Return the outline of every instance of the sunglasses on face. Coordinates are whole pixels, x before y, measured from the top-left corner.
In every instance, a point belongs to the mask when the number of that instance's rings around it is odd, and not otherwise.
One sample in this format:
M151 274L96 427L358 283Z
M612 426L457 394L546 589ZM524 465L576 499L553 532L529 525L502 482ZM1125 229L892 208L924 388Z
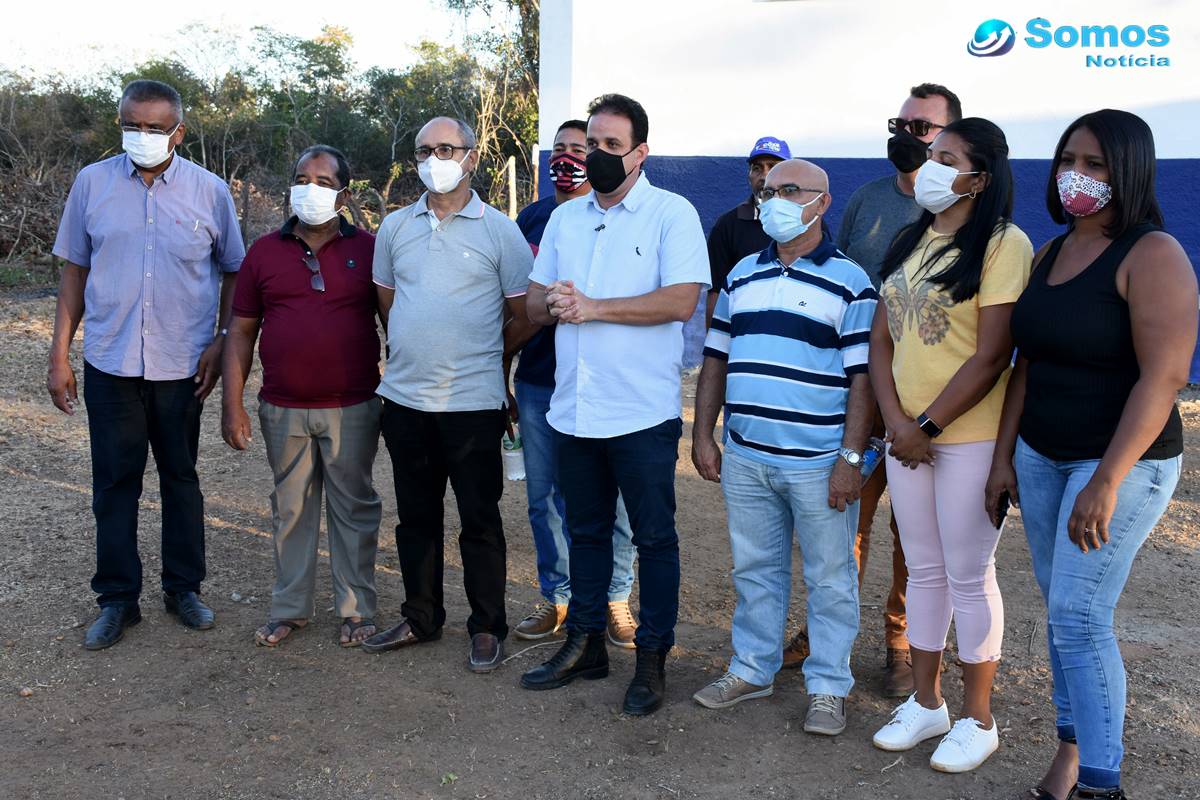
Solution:
M901 130L907 129L913 136L922 137L928 135L931 130L944 128L945 126L920 119L907 120L903 118L897 117L888 120L888 128L889 132L894 134Z

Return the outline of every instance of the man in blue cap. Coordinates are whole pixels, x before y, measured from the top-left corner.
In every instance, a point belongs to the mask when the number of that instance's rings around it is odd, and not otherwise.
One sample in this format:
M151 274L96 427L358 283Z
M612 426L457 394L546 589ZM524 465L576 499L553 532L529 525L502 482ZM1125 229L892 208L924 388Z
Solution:
M758 215L758 194L764 185L767 173L776 163L792 158L787 141L766 135L757 141L747 157L749 168L748 177L751 193L747 199L718 218L708 236L708 250L711 273L711 287L707 297L706 328L710 325L717 298L727 275L735 264L747 255L761 251L768 246L770 239L763 231Z

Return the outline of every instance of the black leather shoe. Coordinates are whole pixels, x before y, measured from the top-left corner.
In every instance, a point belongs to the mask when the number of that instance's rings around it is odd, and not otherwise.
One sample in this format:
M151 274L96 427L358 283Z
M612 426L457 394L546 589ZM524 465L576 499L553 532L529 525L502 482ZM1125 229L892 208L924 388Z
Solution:
M625 695L623 713L635 716L649 715L660 708L665 697L665 661L667 652L662 650L651 650L637 647L635 674Z
M1078 784L1068 796L1068 800L1126 800L1126 796L1121 788L1109 789L1105 790L1099 789L1090 789Z
M164 599L165 607L168 612L177 616L182 624L193 629L202 630L212 629L215 622L215 616L212 610L202 602L197 592L164 593Z
M566 640L557 652L548 661L524 674L521 679L521 687L532 690L543 690L559 688L578 678L597 679L607 677L609 666L604 630L592 633L569 631Z
M477 673L488 673L499 667L503 658L503 642L493 634L485 632L481 632L474 635L471 640L471 646L468 659L468 666L471 671Z
M99 616L88 628L83 646L88 650L100 650L110 647L121 640L127 627L135 625L141 621L140 608L137 603L125 603L103 607Z

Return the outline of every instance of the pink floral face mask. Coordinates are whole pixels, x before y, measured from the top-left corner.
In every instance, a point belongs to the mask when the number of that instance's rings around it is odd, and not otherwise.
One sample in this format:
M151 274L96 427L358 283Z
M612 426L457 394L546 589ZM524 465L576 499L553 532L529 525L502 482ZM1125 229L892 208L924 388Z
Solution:
M1072 170L1067 170L1057 174L1057 186L1063 208L1068 213L1076 217L1087 216L1098 212L1106 206L1112 197L1112 188L1108 184Z

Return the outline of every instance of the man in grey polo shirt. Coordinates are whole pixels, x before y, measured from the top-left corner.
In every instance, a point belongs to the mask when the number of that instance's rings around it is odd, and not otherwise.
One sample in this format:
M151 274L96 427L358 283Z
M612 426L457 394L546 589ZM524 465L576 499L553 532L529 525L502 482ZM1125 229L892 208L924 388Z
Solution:
M463 121L439 116L426 124L416 136L417 171L428 190L417 202L386 217L377 234L373 273L378 290L381 318L387 321L388 360L378 392L384 399L382 431L392 461L399 520L395 534L406 595L399 624L364 641L363 650L381 652L438 639L446 618L443 602L443 500L448 479L454 491L461 522L460 545L466 594L472 611L466 623L472 642L467 666L474 672L488 672L500 665L507 628L505 613L506 551L499 506L503 485L500 442L504 429L505 383L501 361L519 351L536 329L526 315L524 297L533 256L516 223L483 202L471 188L469 176L478 161L473 130ZM513 319L504 325L506 307Z
M76 378L69 360L69 348L81 320L84 324L84 386L90 435L97 565L91 584L102 613L86 633L85 648L97 651L117 643L128 626L139 623L142 568L137 546L138 509L148 451L152 446L162 495L162 584L166 608L190 628L212 628L214 614L198 597L205 574L203 504L196 468L202 402L217 382L236 275L245 252L231 195L222 179L175 153L185 134L180 93L157 81L137 80L125 87L118 109L124 153L84 167L77 176L64 209L53 253L66 261L60 283L46 386L56 407L73 414L77 400Z

